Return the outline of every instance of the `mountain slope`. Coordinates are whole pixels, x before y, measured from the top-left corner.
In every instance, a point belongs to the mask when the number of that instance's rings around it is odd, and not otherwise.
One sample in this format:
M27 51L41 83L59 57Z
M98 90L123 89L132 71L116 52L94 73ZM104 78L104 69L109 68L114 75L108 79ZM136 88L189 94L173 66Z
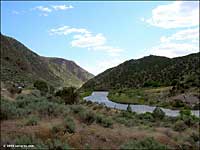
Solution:
M89 73L77 65L72 61L67 60L59 58L51 58L39 56L39 55L33 52L26 47L21 43L14 39L3 35L1 33L1 81L5 82L9 82L29 84L33 83L34 81L39 79L44 80L51 83L52 85L57 86L74 86L78 87L82 84L89 79L93 77L93 75Z
M137 60L130 60L123 63L116 67L109 69L97 76L93 78L84 84L81 89L84 90L106 90L124 88L136 88L150 86L167 86L171 85L175 82L188 82L188 84L192 84L195 86L199 86L200 67L200 63L199 56L200 58L200 53L195 53L197 54L192 54L187 56L174 58L172 59L165 57L155 56L151 55Z

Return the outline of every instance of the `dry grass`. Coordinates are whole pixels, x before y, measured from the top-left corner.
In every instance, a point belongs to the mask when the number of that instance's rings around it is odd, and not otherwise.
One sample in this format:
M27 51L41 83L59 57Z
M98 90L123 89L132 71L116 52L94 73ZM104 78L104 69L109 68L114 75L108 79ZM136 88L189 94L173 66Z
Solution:
M114 149L119 149L120 146L126 142L132 139L142 139L145 137L154 137L158 141L163 144L165 144L175 148L177 148L180 143L184 143L189 136L190 136L191 132L196 132L195 129L188 129L182 132L176 132L170 128L160 127L149 127L147 128L141 127L141 125L130 127L125 126L116 122L114 123L112 128L105 128L98 124L94 123L90 125L87 125L81 121L80 121L78 116L74 114L70 114L70 117L72 117L75 123L76 128L75 133L68 133L60 132L57 134L53 134L51 130L53 126L63 123L64 118L60 117L56 118L43 118L39 121L37 125L33 126L24 126L24 119L13 120L9 120L1 121L1 135L9 136L14 135L35 135L39 138L43 140L52 139L56 138L62 141L66 141L71 147L79 149L87 148L100 149L107 149L105 148ZM110 116L119 112L113 109L107 111L105 108L101 109L93 110L94 104L90 107L84 105L85 109L89 109L95 113L102 113L106 115L106 116Z

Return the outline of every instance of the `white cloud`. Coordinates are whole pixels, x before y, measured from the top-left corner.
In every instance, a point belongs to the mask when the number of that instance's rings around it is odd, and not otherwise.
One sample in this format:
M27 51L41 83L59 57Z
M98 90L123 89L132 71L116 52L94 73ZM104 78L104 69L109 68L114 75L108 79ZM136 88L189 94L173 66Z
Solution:
M146 20L146 22L154 26L164 28L170 28L187 27L191 27L199 25L199 2L195 1L196 2L188 1L176 1L167 5L161 5L152 10L152 17Z
M106 39L103 35L99 33L99 34L94 35L90 34L78 35L74 36L74 39L71 43L72 47L88 48L90 48L100 46L105 44L106 40Z
M20 14L20 12L18 11L12 11L12 13L16 15Z
M41 13L43 14L39 14L39 16L45 16L45 17L49 15L46 13Z
M89 34L90 32L83 28L72 28L68 26L62 26L64 27L60 27L55 29L51 29L50 32L51 35L57 34L58 35L67 35L73 33L78 33Z
M66 10L74 8L72 5L66 6L68 5L53 5L52 8L54 8L56 10Z
M119 54L124 50L119 48L110 46L107 45L107 40L105 36L101 33L95 34L91 32L86 29L82 28L74 28L67 26L62 26L64 27L54 28L56 29L51 29L49 33L51 34L49 35L65 35L74 34L72 38L71 45L73 47L86 48L89 50L95 51L99 51L107 53L111 56L119 56Z
M199 28L190 28L192 29L187 29L181 30L175 33L170 36L166 37L167 36L162 36L160 39L160 43L159 45L152 48L151 51L152 54L165 56L170 57L174 57L186 55L192 53L198 52L199 50Z
M198 41L199 39L199 28L197 27L198 28L194 28L182 30L177 32L171 36L168 37L164 37L166 36L161 37L160 41L163 42L169 42L173 40L180 41L185 41L183 40L192 41Z
M164 56L171 57L169 58L175 57L187 55L193 53L199 52L199 37L190 37L192 36L186 34L185 37L180 35L184 35L184 33L188 33L183 30L184 31L180 31L169 37L161 37L161 41L159 45L155 46L152 49L151 47L150 53L155 55Z
M72 47L88 48L89 50L98 51L106 52L107 53L111 56L119 56L119 54L124 50L122 49L106 45L107 40L105 36L103 34L99 33L95 35L91 33L87 33L82 35L77 35L73 36L73 39L71 43Z
M38 6L33 9L38 10L42 12L48 13L53 12L51 11L53 10L48 7L40 6Z
M39 14L41 16L48 16L48 14L54 11L62 10L66 10L74 8L72 5L66 6L68 5L53 5L51 6L47 6L49 7L43 6L38 6L34 8L30 9L33 10L37 10L43 13Z
M108 46L102 45L104 46L100 46L94 47L94 50L104 51L108 53L109 53L110 56L119 56L121 52L125 51L123 49L110 46Z
M96 65L92 64L82 65L86 70L94 74L95 75L99 74L100 73L101 73L109 68L115 67L116 66L122 63L124 63L122 62L126 60L127 59L123 59L119 57L115 58L117 57L113 58L111 58L100 60L99 60L96 62L94 62L95 64Z
M199 47L198 44L184 43L177 43L171 42L167 42L165 43L161 43L157 46L153 46L155 47L151 48L150 53L154 55L170 57L170 58L174 57L183 56L188 54L195 53L199 51Z
M166 5L161 5L157 7L152 10L152 17L148 19L143 19L143 20L152 25L158 27L167 29L180 28L186 28L181 30L180 30L169 36L162 36L160 39L160 43L157 45L151 48L150 49L149 53L155 55L170 57L174 57L186 55L192 53L198 52L199 50L199 27L197 27L199 24L199 2L195 2L189 1L191 2L181 1L176 1Z

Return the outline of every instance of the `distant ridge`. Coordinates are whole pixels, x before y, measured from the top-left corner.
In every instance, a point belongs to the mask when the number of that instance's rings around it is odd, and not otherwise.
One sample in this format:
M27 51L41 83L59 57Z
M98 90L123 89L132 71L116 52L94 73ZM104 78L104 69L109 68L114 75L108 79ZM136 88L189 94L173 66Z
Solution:
M129 60L117 66L118 67L111 68L91 79L82 86L80 90L106 90L115 89L132 88L136 88L143 87L151 85L156 86L167 86L171 85L175 82L190 84L196 86L200 86L199 82L200 80L200 53L196 53L185 56L170 59L166 57L156 56L152 55L144 57L140 59L134 60Z
M82 68L72 61L59 58L53 58L40 56L29 49L21 43L16 40L15 39L1 34L1 81L4 82L22 83L27 84L31 84L36 80L40 79L48 82L55 86L72 86L79 87L86 81L93 77L93 75Z

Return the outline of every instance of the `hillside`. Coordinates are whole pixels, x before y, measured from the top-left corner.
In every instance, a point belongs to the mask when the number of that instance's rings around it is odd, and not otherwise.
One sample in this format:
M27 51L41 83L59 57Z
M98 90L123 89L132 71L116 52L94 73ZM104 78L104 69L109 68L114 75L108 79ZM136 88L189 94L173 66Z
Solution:
M28 85L34 81L39 79L44 80L50 83L55 86L74 86L78 87L82 84L89 79L93 77L93 75L89 73L72 61L67 60L59 58L53 58L43 57L33 52L21 43L14 39L1 34L1 81L5 82L22 83Z
M133 59L125 62L116 67L109 69L88 81L82 86L81 90L106 90L117 89L132 88L149 87L168 86L173 85L178 83L191 86L199 86L200 66L200 61L199 59L200 53L191 54L186 56L174 58L171 59L166 57L155 56L151 55L140 59L134 60Z

